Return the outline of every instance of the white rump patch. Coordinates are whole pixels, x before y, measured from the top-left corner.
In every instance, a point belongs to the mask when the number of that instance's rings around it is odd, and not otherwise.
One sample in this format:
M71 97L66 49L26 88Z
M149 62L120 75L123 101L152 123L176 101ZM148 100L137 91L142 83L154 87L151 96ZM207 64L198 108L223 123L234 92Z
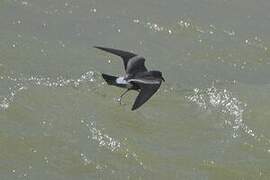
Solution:
M124 77L119 77L116 79L116 83L119 84L128 84L128 83L125 79Z

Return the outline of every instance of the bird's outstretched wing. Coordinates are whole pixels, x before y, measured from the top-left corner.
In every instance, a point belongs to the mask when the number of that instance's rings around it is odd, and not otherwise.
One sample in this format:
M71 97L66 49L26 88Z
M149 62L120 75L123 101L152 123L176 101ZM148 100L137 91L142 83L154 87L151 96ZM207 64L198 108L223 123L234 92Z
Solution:
M132 111L137 109L141 106L148 100L152 97L159 88L161 84L161 82L158 84L149 84L141 83L137 83L140 87L141 89L133 105L132 110Z
M133 53L117 49L103 47L97 46L93 46L96 48L113 54L119 56L123 59L124 67L127 74L134 74L132 73L147 71L147 70L144 64L145 60L143 57L139 57L139 56Z
M131 58L132 58L138 55L135 54L130 52L129 52L121 50L110 48L102 47L98 46L94 46L95 48L108 52L121 57L123 60L124 66L126 70L128 62Z
M147 70L144 63L145 63L145 59L143 57L137 56L132 58L128 61L128 63L126 68L126 72L129 76L130 75L140 72L144 72L147 71Z

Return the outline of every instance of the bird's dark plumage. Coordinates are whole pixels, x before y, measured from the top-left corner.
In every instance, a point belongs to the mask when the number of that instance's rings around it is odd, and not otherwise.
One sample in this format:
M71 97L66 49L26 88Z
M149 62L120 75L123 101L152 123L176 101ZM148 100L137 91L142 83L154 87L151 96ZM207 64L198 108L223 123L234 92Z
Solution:
M132 53L116 49L102 47L98 46L94 46L95 48L108 52L121 57L123 60L124 65L125 69L126 70L128 62L131 58L137 56L137 55Z
M118 77L109 75L103 73L102 76L107 83L107 84L128 89L120 97L120 102L123 95L130 90L139 90L139 93L133 105L132 110L138 109L142 105L153 96L160 86L162 81L165 81L160 71L148 71L145 65L145 60L144 58L133 53L121 50L96 46L95 48L108 52L121 57L123 61L126 73L126 75L122 77Z
M104 79L107 83L109 85L116 85L116 80L118 77L106 74L102 73L103 80Z
M150 99L159 88L161 84L162 83L150 85L148 84L138 83L139 87L140 87L140 91L139 94L136 99L133 105L132 110L134 110L138 108L142 105L149 99Z

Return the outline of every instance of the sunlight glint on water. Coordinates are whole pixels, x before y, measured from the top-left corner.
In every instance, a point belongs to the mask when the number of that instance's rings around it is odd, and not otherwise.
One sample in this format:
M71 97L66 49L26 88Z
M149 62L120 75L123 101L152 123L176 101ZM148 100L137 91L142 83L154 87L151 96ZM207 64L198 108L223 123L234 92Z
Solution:
M191 102L195 103L201 108L205 110L211 110L218 111L227 115L231 118L225 119L225 120L224 124L228 125L232 128L234 132L233 134L233 138L237 138L240 134L244 132L244 134L251 136L253 138L258 141L262 141L269 146L270 146L270 139L269 139L261 134L256 134L256 132L245 124L245 122L243 118L243 114L245 113L245 109L247 109L247 104L245 104L238 99L238 98L233 96L233 94L226 89L218 89L214 86L211 87L206 89L201 89L195 88L194 90L194 94L185 97Z

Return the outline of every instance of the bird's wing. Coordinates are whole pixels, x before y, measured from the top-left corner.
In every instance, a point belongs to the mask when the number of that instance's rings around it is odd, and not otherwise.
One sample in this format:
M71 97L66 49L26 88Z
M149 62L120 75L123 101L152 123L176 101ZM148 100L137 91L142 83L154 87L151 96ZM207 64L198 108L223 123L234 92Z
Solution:
M152 97L159 88L161 84L161 82L158 84L151 84L137 83L140 87L141 89L133 105L132 110L135 110L141 106L148 100Z
M131 74L131 75L139 72L143 72L147 71L147 70L145 66L145 59L143 57L138 56L131 58L128 62L126 68L126 72L127 74Z
M133 82L137 83L150 84L158 84L162 81L157 79L151 78L129 78L128 77L127 82L131 82L135 83Z
M126 71L128 64L129 60L134 57L137 56L136 54L129 52L121 50L109 48L97 46L94 46L95 48L108 52L121 57L123 60L124 66Z

